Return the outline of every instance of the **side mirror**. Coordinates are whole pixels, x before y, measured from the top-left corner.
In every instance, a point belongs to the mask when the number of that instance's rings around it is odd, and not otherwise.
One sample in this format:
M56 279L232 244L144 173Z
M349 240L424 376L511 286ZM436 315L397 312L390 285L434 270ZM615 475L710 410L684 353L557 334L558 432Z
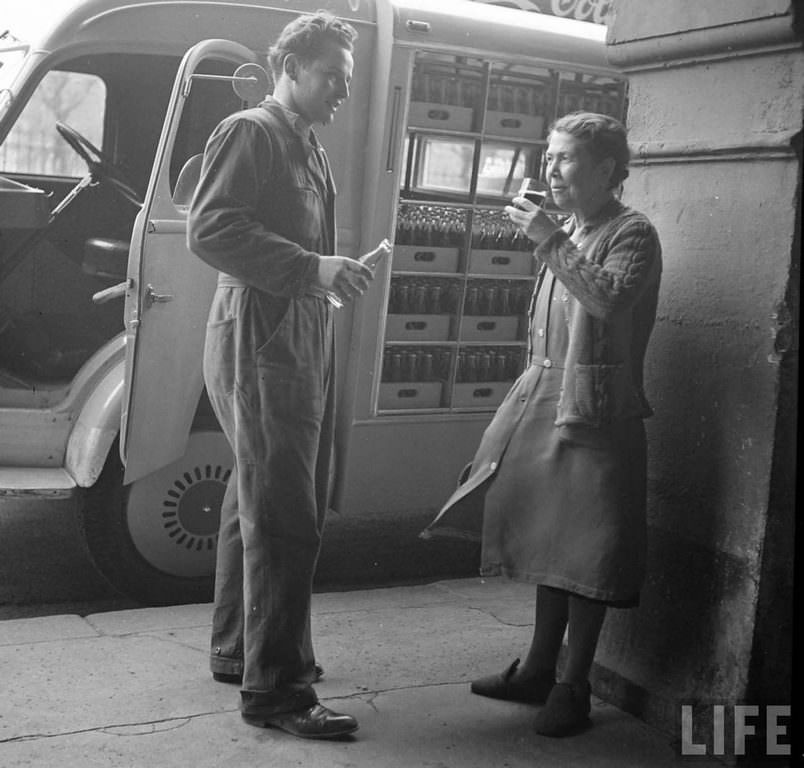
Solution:
M255 63L244 63L236 69L232 78L232 85L236 95L250 106L255 105L264 99L270 87L270 81L267 73L263 67Z

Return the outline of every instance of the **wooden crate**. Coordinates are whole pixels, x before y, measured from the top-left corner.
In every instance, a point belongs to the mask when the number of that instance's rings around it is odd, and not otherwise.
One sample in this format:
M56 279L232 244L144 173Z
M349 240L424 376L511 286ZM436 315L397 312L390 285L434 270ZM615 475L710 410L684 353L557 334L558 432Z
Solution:
M519 325L519 317L514 315L496 316L470 315L463 317L460 336L462 341L480 341L492 343L496 342L513 341L517 340Z
M495 408L502 402L512 385L511 380L501 382L461 382L454 385L451 404L453 408Z
M487 111L485 130L487 134L534 140L543 139L545 121L543 116L531 115L497 111Z
M380 386L378 405L379 410L422 409L437 408L441 406L441 399L443 386L443 382L382 382Z
M385 338L389 341L443 341L448 340L449 336L451 315L442 314L389 314L386 318L386 327Z
M469 271L474 274L498 274L528 276L533 275L534 257L530 252L520 251L485 249L478 249L471 252L469 260Z
M467 132L472 130L473 116L472 108L429 102L411 102L409 110L408 124L413 127L441 129Z
M454 273L458 271L459 257L459 249L455 247L416 245L401 245L395 244L393 250L393 271L433 272Z

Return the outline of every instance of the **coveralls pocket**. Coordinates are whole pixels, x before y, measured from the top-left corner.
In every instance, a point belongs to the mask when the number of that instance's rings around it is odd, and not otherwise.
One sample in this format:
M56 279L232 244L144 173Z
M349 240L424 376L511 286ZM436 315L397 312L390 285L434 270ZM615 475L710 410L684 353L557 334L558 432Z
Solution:
M276 420L304 422L309 419L317 420L322 417L324 405L324 383L322 375L322 362L326 355L322 333L315 321L315 313L308 312L308 304L314 304L314 300L290 300L286 311L272 334L256 351L257 372L260 382L260 390L270 405L270 410Z
M212 394L231 395L235 387L236 355L235 332L236 318L230 318L212 322L207 324L203 364L203 374L207 389Z
M261 307L253 307L251 322L254 334L254 356L258 365L265 361L270 361L273 355L272 346L282 346L281 342L275 345L278 337L282 335L289 321L289 316L291 312L291 301L287 299L284 307L275 319L271 316L274 312L265 310ZM288 360L289 364L293 360Z
M326 231L326 209L320 192L311 185L307 179L302 182L296 180L294 184L285 191L282 200L278 201L277 220L283 223L277 228L280 233L295 242L303 242L307 248L320 251L322 244L318 237L311 239L311 233Z

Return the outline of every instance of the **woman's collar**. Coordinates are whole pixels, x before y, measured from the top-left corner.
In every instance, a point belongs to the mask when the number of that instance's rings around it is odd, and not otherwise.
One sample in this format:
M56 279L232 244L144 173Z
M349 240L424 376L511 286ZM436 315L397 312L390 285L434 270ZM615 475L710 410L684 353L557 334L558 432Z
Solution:
M626 207L615 197L611 197L600 206L594 214L584 219L582 224L578 219L577 214L573 214L573 221L574 227L587 232L617 216Z

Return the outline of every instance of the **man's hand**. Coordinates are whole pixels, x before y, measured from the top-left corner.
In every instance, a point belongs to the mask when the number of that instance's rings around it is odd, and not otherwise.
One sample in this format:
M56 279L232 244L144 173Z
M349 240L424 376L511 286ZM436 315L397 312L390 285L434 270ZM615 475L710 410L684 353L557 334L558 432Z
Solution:
M320 256L317 277L319 287L342 302L350 300L362 294L367 290L374 275L372 270L357 260L348 257L338 256Z

